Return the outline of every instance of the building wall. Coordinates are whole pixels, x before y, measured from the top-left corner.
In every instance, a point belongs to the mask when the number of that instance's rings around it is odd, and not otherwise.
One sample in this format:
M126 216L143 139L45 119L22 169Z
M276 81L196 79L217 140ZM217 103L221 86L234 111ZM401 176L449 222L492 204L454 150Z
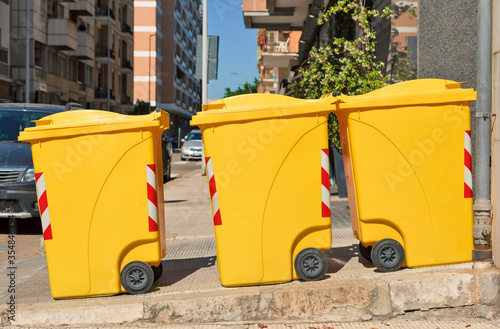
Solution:
M439 78L457 81L464 81L461 87L470 88L475 88L477 71L476 67L477 33L477 0L461 0L451 1L443 5L443 1L437 0L419 0L419 20L418 28L419 32L418 49L418 78Z
M157 72L161 64L161 42L162 36L160 26L161 26L159 17L162 17L163 11L156 1L142 0L136 0L134 3L134 33L135 37L134 50L134 58L135 62L134 71L134 101L142 100L143 101L151 101L151 105L155 106L157 102L162 102L161 97L157 91L162 82L160 77Z
M176 66L174 60L177 46L176 45L176 39L174 36L175 32L176 18L174 14L175 10L175 1L163 1L163 5L165 9L164 17L165 21L162 25L162 32L164 36L162 40L162 54L165 58L161 66L161 78L163 82L160 94L164 103L175 103L176 95L176 90L174 84Z
M161 87L161 94L162 102L166 104L170 104L186 114L186 119L191 115L201 110L201 85L199 80L195 78L196 66L196 57L197 35L201 33L201 15L199 11L199 1L195 0L162 0L162 6L164 13L163 18L165 22L162 28L164 38L162 41L162 55L163 59L161 69L161 78L163 83Z
M6 100L10 99L10 66L9 62L10 58L10 53L9 49L10 45L10 5L0 1L0 99Z

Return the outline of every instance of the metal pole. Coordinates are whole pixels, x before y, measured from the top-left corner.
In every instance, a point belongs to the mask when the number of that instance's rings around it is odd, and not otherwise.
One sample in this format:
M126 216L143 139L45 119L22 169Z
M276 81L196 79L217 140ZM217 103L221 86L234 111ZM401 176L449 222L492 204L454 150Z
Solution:
M30 103L30 15L29 10L30 12L29 1L31 0L26 0L26 68L25 66L26 72L25 94L25 101L26 103Z
M108 29L108 35L107 40L108 38L107 53L107 110L110 111L110 90L111 82L110 84L111 76L110 62L111 44L111 40L110 19L110 2L108 1L107 19Z
M151 110L151 38L152 36L156 36L156 33L149 35L149 58L148 62L149 66L149 76L148 95L148 107L149 109L148 111L150 114ZM155 72L156 70L156 64L155 66ZM156 56L155 57L156 59Z
M208 13L208 9L207 0L203 0L203 18L202 27L203 31L202 38L202 104L207 104L208 100L207 92L208 74ZM202 150L202 155L201 174L204 175L206 174L205 156L204 150L204 146Z
M247 86L247 88L250 94L252 93L250 85L248 80L245 75L238 73L232 72L231 74L235 75L239 75L243 77L245 79Z
M207 104L207 94L208 72L208 47L207 24L207 15L208 11L207 4L207 0L203 0L203 23L202 30L203 28L202 41L202 98L202 104Z
M476 160L475 175L476 181L473 206L474 216L473 236L474 240L473 260L476 261L492 260L491 241L492 228L491 225L491 170L490 166L491 146L491 127L492 105L492 0L478 0L478 23L477 86L476 136Z

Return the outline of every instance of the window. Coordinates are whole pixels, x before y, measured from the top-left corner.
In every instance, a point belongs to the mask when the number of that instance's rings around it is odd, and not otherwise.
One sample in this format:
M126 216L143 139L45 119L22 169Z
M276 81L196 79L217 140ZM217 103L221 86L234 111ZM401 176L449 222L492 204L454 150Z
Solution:
M47 2L46 0L42 0L40 6L41 4L41 8L40 9L42 17L46 17L47 15Z
M77 60L73 58L70 58L69 61L69 80L76 82L77 80Z
M8 49L1 47L0 48L0 62L4 63L8 63Z
M48 72L51 74L57 74L57 54L55 51L51 50L49 50L48 53Z
M66 79L68 78L68 59L66 55L60 55L59 60L59 76Z
M408 57L410 64L414 67L416 66L417 62L417 56L418 46L417 42L418 42L417 36L409 36L408 38L407 36L408 50Z
M93 85L93 68L89 66L86 65L85 68L85 80L86 84L88 87L92 87Z

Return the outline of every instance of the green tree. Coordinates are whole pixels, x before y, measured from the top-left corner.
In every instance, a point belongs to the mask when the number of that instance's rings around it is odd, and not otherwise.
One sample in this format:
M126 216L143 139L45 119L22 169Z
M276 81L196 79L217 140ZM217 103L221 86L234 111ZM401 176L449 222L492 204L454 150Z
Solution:
M247 82L246 81L242 88L240 85L236 90L232 91L230 87L225 88L226 93L225 91L224 97L228 97L250 93L249 89L250 91L251 89L251 93L257 93L257 88L258 88L260 84L260 80L258 78L254 78L254 81L252 85Z
M291 84L290 88L294 97L313 99L337 91L349 95L359 95L377 89L386 85L387 79L382 73L383 63L375 60L375 33L371 24L372 20L378 17L388 18L391 14L391 10L387 6L382 14L363 5L364 1L356 0L338 0L336 4L326 9L322 19L318 20L318 24L325 24L330 18L335 17L335 26L331 29L329 41L325 45L318 47L314 46L309 53L309 57L299 71L303 76ZM329 116L329 137L332 144L340 149L340 138L337 119L333 114Z

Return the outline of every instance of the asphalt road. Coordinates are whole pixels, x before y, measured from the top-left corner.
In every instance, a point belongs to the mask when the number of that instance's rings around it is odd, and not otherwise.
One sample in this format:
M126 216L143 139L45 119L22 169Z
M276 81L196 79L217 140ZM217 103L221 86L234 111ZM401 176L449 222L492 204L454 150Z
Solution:
M30 219L21 219L16 221L16 235L14 241L16 251L15 254L15 259L20 260L32 257L41 254L41 246L42 232L40 218L32 218ZM193 161L180 161L180 150L176 149L173 154L171 174L172 176L172 182L181 177L197 169L201 170L201 161L191 160ZM6 265L8 261L9 241L9 233L8 220L3 218L0 222L0 266Z
M175 148L171 164L172 166L171 172L172 178L182 177L184 175L194 170L199 169L201 170L201 161L199 160L191 160L181 161L180 156L180 150Z

